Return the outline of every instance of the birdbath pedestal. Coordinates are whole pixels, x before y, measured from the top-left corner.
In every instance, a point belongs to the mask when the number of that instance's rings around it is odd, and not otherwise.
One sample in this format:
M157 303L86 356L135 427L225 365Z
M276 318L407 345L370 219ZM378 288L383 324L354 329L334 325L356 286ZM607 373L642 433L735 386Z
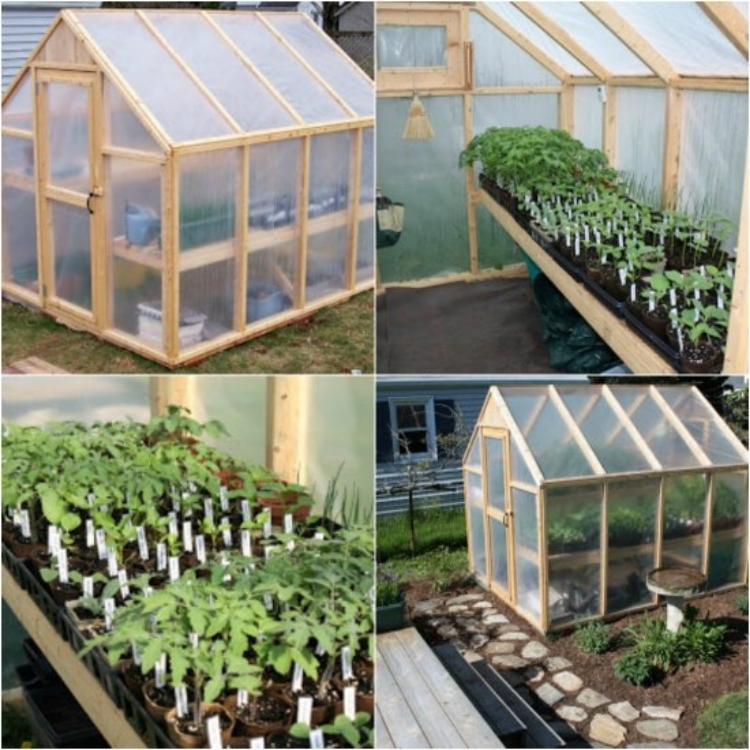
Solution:
M667 630L674 633L678 632L684 618L683 609L684 598L698 593L705 586L706 576L698 570L686 567L664 567L648 572L646 584L649 591L664 596L666 600L667 614Z

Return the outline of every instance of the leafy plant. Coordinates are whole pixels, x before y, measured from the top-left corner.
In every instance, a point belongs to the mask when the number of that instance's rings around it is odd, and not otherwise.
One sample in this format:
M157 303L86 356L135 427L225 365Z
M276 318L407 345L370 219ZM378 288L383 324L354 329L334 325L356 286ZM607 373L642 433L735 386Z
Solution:
M647 655L640 651L632 651L618 658L614 663L614 671L617 677L631 684L642 686L653 684L661 678L661 672L659 668L651 662Z
M584 652L592 654L602 654L607 652L611 646L611 637L609 627L604 623L597 621L593 621L579 627L575 632L574 638L578 647Z
M748 595L746 592L737 596L735 603L737 608L742 615L747 616L748 614Z
M400 581L398 576L394 571L387 569L378 569L376 588L376 598L377 606L388 606L403 601L403 593Z

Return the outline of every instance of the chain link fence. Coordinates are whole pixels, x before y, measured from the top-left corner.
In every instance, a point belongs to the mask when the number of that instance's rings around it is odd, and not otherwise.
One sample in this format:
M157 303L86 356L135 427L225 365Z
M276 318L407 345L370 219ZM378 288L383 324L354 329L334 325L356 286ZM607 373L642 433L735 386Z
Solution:
M371 78L374 78L374 36L373 32L349 31L334 31L329 33L333 39Z

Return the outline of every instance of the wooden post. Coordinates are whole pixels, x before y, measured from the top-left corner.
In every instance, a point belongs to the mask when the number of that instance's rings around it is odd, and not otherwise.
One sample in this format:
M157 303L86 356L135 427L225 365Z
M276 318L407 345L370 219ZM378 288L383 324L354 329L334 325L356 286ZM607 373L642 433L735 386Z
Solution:
M669 86L667 90L667 98L665 124L665 139L662 186L662 207L667 208L674 208L676 204L679 186L679 174L682 126L682 90Z
M193 376L157 375L149 378L149 396L151 416L158 416L166 413L168 405L177 405L192 410L194 403L194 381Z
M276 376L269 378L267 389L267 465L278 473L282 479L292 482L304 482L306 478L303 463L309 413L309 395L310 379L305 376Z
M610 165L616 166L617 151L616 147L617 137L617 129L616 98L617 88L607 84L603 89L606 95L606 101L604 102L603 123L603 136L602 138L603 150L607 157Z
M574 131L574 86L569 83L564 83L561 92L558 97L558 127L572 135Z

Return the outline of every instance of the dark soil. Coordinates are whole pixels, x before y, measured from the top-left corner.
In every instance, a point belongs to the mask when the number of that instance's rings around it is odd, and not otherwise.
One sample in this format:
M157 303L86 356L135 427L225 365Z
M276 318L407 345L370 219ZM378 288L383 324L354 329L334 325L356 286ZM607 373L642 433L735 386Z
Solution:
M613 670L613 662L628 650L623 647L599 656L584 653L577 647L572 633L542 636L514 611L493 594L477 586L456 588L445 594L435 594L428 580L409 585L405 593L409 610L419 601L437 598L450 598L465 593L482 592L498 611L522 627L525 632L544 643L550 649L550 656L557 655L569 659L573 665L570 669L584 680L586 686L604 694L613 702L629 701L639 710L645 705L662 705L673 708L684 707L684 712L679 723L678 747L698 748L698 737L695 727L697 716L710 703L725 694L746 689L748 684L748 617L740 614L735 603L741 590L733 589L692 599L690 603L698 609L700 618L706 618L729 626L727 653L716 664L697 664L691 669L683 668L665 676L662 681L648 688L633 686L616 677ZM628 625L648 617L665 617L664 607L631 615L610 623L613 639ZM425 621L430 617L417 615L411 620L429 644L436 645L443 641ZM625 744L644 741L632 728ZM576 728L587 734L587 723Z

